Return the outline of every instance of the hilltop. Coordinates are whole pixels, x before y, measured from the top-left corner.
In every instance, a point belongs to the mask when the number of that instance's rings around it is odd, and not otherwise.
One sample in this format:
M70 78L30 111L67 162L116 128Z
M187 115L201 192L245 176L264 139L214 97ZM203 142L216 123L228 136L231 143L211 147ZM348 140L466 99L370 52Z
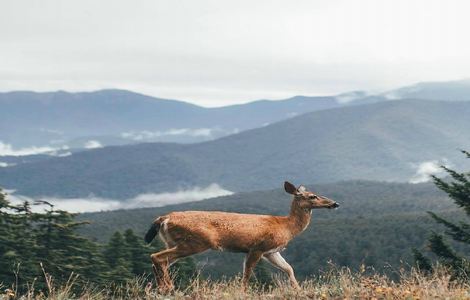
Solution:
M32 196L87 197L91 195L106 198L125 199L144 193L157 193L180 190L197 186L203 187L216 183L226 189L236 192L274 188L286 179L298 182L310 182L321 183L357 179L407 182L415 175L420 164L424 162L450 163L460 167L465 163L457 151L450 150L470 148L468 133L470 126L470 102L445 102L418 100L401 100L338 108L309 113L270 125L206 142L186 145L166 143L148 143L135 145L108 147L80 152L67 157L54 158L0 169L0 181L5 188L16 189L18 193Z

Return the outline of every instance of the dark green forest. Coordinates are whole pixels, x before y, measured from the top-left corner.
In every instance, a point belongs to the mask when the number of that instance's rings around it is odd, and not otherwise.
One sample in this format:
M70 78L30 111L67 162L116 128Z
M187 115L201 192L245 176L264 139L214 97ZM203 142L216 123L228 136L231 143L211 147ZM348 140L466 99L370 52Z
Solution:
M25 292L32 284L39 290L47 288L46 278L53 278L54 283L61 285L70 280L75 280L77 288L91 285L96 287L122 284L137 276L151 279L151 266L149 254L157 249L162 249L163 245L156 240L151 246L144 245L143 240L140 236L136 236L131 229L114 232L106 243L97 243L77 233L77 229L83 226L87 226L88 222L76 220L76 215L62 210L56 210L49 202L39 201L32 203L25 202L19 205L12 205L0 189L0 287L7 288L21 292ZM174 268L177 285L186 285L194 274L196 270L194 261L190 258L178 262Z
M286 258L293 266L299 278L305 278L317 274L328 267L330 261L340 266L348 266L356 270L363 264L372 267L378 271L393 275L402 267L407 268L414 263L412 248L424 248L431 230L440 231L441 229L425 211L432 210L457 219L464 216L447 196L431 183L419 184L409 184L361 181L351 181L323 185L309 185L310 189L340 202L342 206L337 210L317 210L313 212L312 221L308 229L290 243L284 253ZM291 197L281 189L244 193L197 202L187 203L162 207L83 214L78 219L91 221L90 226L80 228L80 232L98 241L105 242L115 230L122 230L130 226L136 233L143 235L154 218L172 211L193 210L216 210L238 212L282 215L288 213ZM242 269L243 255L210 251L196 256L197 263L205 276L216 278L238 274ZM457 244L457 249L464 251L469 250Z
M218 210L279 215L288 213L291 197L280 189L273 190L244 193L202 201L155 208L89 213L79 215L56 209L49 203L42 201L12 205L2 193L1 200L0 254L0 281L5 286L11 286L18 282L18 288L26 289L26 284L33 282L40 288L45 286L44 273L51 274L56 282L64 282L69 279L72 273L79 276L77 280L83 284L90 283L95 285L118 284L136 276L152 278L149 254L163 248L157 238L152 245L144 245L142 236L154 218L171 211L184 210ZM311 224L306 231L292 241L283 254L294 267L299 279L311 277L329 268L330 264L358 269L363 265L372 270L395 277L402 268L410 268L414 263L412 248L425 248L431 232L442 232L442 228L425 212L431 210L453 220L463 219L464 215L445 194L432 184L408 184L361 181L351 181L332 184L309 186L312 190L341 202L341 208L337 210L315 210ZM174 270L179 284L184 286L197 271L207 278L219 278L240 273L244 255L210 251L176 263ZM257 268L258 280L266 281L273 269L264 263ZM457 253L468 253L468 246L450 242Z

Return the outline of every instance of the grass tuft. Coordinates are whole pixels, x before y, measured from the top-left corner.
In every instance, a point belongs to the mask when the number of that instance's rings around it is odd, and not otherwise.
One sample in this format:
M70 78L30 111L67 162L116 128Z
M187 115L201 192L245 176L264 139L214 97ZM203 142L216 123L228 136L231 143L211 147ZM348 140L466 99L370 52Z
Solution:
M177 290L170 294L166 295L159 294L153 283L144 277L136 278L123 284L112 284L103 288L93 288L91 284L84 287L79 291L74 287L76 277L72 274L69 281L63 286L55 287L52 278L45 273L47 284L47 291L34 291L34 285L23 295L15 295L14 289L5 289L0 299L52 299L56 300L71 299L169 299L326 299L470 299L470 286L464 282L452 281L448 271L442 268L437 268L432 274L424 274L413 268L410 272L400 274L400 281L394 281L384 275L374 274L366 274L363 269L358 272L352 272L347 268L332 268L318 277L301 282L301 290L292 289L286 280L275 277L272 285L264 286L254 284L245 291L241 288L241 277L236 277L231 279L215 281L207 280L197 277L185 288Z

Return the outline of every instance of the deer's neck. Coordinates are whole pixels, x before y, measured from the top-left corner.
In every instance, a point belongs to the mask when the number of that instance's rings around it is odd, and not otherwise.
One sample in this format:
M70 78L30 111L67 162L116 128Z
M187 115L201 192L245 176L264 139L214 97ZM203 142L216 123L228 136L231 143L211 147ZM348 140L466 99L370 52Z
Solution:
M299 206L296 200L293 200L288 218L289 228L293 236L297 235L306 229L310 222L312 211L313 210L308 209L307 211L306 209Z

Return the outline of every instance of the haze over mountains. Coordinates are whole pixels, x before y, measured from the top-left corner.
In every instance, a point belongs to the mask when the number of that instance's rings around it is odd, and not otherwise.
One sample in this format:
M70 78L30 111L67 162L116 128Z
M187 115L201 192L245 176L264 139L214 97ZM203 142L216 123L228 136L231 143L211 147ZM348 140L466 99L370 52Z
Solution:
M405 99L398 101L380 101L372 104L350 105L308 113L286 120L211 141L193 144L152 143L124 146L108 147L75 153L69 157L54 158L0 169L0 181L4 187L17 190L18 193L31 196L80 197L92 196L122 200L150 193L172 192L197 187L205 187L215 183L223 188L234 192L275 188L286 178L297 182L332 182L354 179L367 179L408 182L418 174L422 163L446 164L461 167L464 160L457 149L470 149L470 140L468 134L470 127L470 102L462 101L455 102Z
M465 80L442 82L424 82L390 91L381 95L391 99L402 99L407 98L424 99L444 101L470 101L470 79Z
M313 97L299 96L277 101L260 100L244 104L213 108L207 108L180 101L155 98L124 90L104 90L93 92L69 93L64 91L40 93L24 91L0 93L0 156L13 156L46 153L57 155L68 155L71 150L96 148L108 145L118 145L145 142L167 142L190 143L210 140L249 129L260 127L305 113L326 109L385 101L391 99L427 99L443 101L456 100L469 100L470 90L470 81L464 80L455 82L423 83L375 95L369 95L365 92L359 91L324 97Z
M91 148L106 145L114 145L153 141L178 142L195 142L208 140L248 129L259 127L306 112L335 107L339 105L334 97L295 97L281 101L260 100L246 104L215 108L205 108L181 101L160 99L122 90L101 90L103 91L81 93L53 92L49 93L15 92L0 94L0 104L3 108L0 112L2 135L0 141L17 148L44 147L60 148L66 146L70 148Z

